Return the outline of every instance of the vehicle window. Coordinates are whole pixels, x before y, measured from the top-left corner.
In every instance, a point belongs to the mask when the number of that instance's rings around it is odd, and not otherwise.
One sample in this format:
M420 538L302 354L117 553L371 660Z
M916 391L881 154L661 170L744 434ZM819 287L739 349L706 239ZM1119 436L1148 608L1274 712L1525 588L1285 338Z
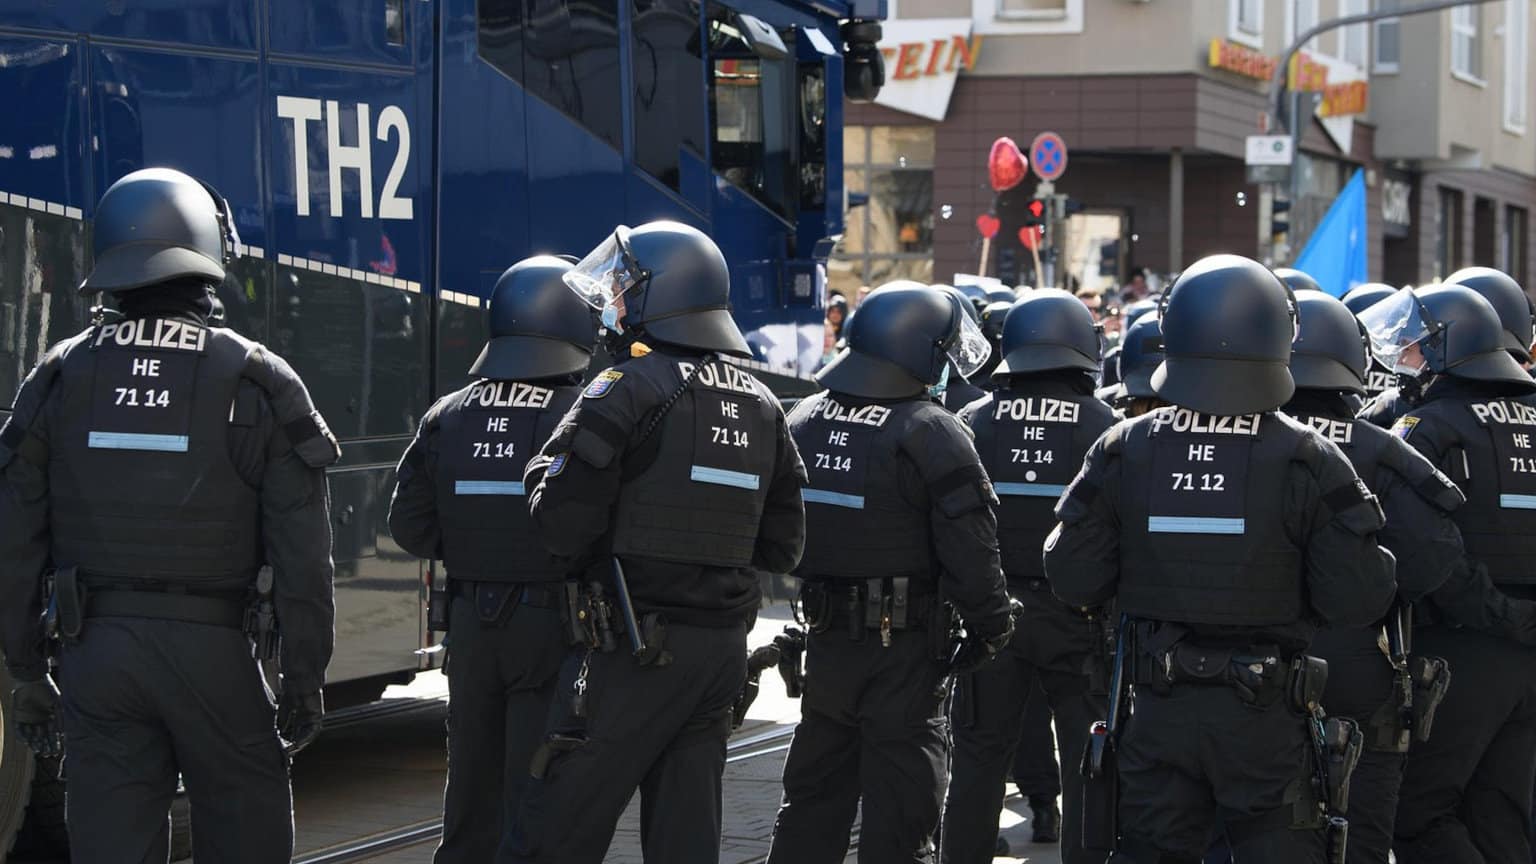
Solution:
M82 251L88 246L85 224L79 220L15 206L0 205L0 410L9 409L22 380L51 345L81 330L87 322L90 300L79 295L77 289L89 269Z
M793 59L767 60L756 57L743 38L725 19L729 16L722 7L710 5L711 71L710 92L713 170L784 217L793 218L799 197L796 147L799 134L797 99L797 68ZM793 30L779 31L792 59L795 55Z
M499 71L523 85L527 91L566 114L618 150L622 144L622 114L618 96L621 91L618 34L618 0L479 0L477 7L477 38L479 55Z
M686 149L703 163L705 133L704 69L699 2L695 0L633 0L633 37L635 161L641 168L673 189L680 189L680 154Z

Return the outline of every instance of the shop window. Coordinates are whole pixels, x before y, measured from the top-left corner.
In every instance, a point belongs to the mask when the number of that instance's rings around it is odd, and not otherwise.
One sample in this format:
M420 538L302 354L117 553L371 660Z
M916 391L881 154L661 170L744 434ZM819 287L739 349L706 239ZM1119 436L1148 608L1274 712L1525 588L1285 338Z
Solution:
M1399 71L1401 32L1401 21L1397 18L1386 18L1374 22L1374 48L1373 71L1377 73L1395 73ZM1400 6L1400 0L1377 0L1377 10L1395 10Z
M622 146L617 0L477 0L477 37L479 56L496 69L524 86L528 92L568 115L616 149Z
M850 210L841 247L828 271L853 288L862 285L876 286L892 279L910 278L931 283L934 218L933 189L934 129L928 125L893 127L851 127L845 130L845 186L850 195L864 195L866 203Z
M1229 39L1257 48L1263 49L1264 0L1229 0Z
M1522 285L1527 285L1529 253L1529 213L1524 208L1509 207L1505 210L1502 270Z
M1505 52L1504 87L1504 127L1510 131L1523 132L1525 127L1530 86L1528 56L1529 48L1530 0L1505 0L1506 13L1504 30Z
M1463 213L1463 197L1461 191L1443 187L1439 188L1438 229L1436 251L1436 282L1461 267L1464 259L1462 239Z
M1453 75L1471 80L1476 83L1481 83L1482 74L1481 65L1481 49L1479 36L1480 24L1480 7L1462 7L1451 8L1451 66Z
M700 7L697 0L634 0L633 36L635 161L642 169L675 190L680 188L680 160L684 150L703 162L705 130L705 104L703 100L704 66L700 35Z

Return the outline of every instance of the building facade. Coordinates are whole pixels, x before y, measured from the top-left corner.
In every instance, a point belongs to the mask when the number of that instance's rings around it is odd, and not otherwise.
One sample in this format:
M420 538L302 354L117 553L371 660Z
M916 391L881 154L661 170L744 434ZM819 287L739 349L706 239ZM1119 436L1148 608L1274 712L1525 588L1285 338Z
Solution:
M1396 283L1422 283L1472 263L1505 267L1525 281L1534 234L1529 212L1536 203L1536 135L1529 49L1536 27L1531 0L1497 0L1476 7L1353 26L1323 34L1306 44L1290 80L1320 92L1298 96L1304 121L1287 197L1290 231L1273 245L1271 188L1251 183L1244 162L1246 137L1265 131L1268 81L1285 46L1313 24L1394 0L895 0L886 40L887 84L878 104L850 106L845 178L853 203L844 242L828 273L836 291L903 277L939 281L982 270L1012 283L1038 283L1032 260L1016 238L1000 237L984 247L975 219L994 209L985 160L995 138L1009 135L1025 148L1038 132L1055 131L1071 149L1067 170L1054 186L1087 208L1057 236L1064 248L1097 250L1059 262L1055 285L1119 282L1132 267L1170 275L1205 254L1236 251L1280 264L1292 259L1354 171L1364 171L1368 193L1369 275Z

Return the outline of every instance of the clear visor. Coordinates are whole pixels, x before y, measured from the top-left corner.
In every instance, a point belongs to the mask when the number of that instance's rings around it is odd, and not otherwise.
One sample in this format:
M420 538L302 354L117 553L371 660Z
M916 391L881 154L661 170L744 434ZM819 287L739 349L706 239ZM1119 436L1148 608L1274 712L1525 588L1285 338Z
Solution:
M959 334L946 349L947 356L962 376L969 377L982 367L989 358L992 348L991 344L977 324L957 309L960 320Z
M562 276L563 281L585 302L599 310L612 303L641 280L644 275L629 252L627 240L628 228L620 225L613 233Z
M1359 315L1359 320L1366 329L1370 340L1372 354L1387 368L1393 368L1402 352L1428 335L1429 327L1423 316L1421 304L1409 288L1403 288L1393 295L1369 307Z

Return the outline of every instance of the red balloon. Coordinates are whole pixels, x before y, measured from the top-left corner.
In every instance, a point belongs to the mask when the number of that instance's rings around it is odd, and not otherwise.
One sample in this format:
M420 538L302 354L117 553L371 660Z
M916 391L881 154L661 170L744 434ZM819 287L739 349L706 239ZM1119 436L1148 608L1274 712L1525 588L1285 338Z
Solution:
M983 237L987 239L992 239L999 233L1001 225L1000 219L992 214L988 213L977 216L976 225L978 230Z
M1018 185L1025 178L1028 166L1026 158L1014 140L1006 136L997 138L991 148L988 163L990 186L997 192L1005 191Z
M1018 234L1021 243L1027 248L1032 250L1036 249L1043 236L1043 228L1040 226L1033 226L1020 228Z

